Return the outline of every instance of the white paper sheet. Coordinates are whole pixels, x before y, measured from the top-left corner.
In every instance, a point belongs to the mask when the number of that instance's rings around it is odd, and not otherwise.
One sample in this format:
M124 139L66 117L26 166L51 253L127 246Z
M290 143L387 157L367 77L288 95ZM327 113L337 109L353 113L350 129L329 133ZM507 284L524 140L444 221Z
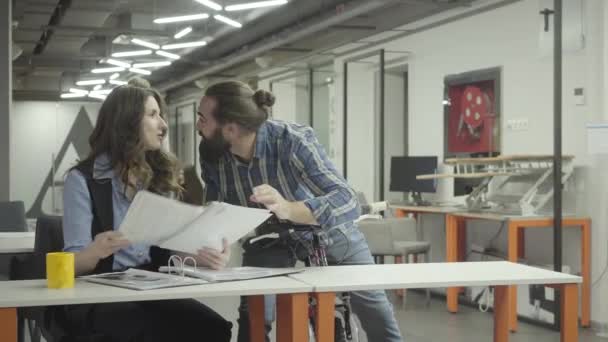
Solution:
M224 237L230 245L249 233L269 218L271 214L268 210L236 206L225 203L214 202L206 207L193 206L144 191L139 191L135 197L119 229L132 243L140 242L159 246L168 249L190 253L194 253L202 247L209 247L221 250Z

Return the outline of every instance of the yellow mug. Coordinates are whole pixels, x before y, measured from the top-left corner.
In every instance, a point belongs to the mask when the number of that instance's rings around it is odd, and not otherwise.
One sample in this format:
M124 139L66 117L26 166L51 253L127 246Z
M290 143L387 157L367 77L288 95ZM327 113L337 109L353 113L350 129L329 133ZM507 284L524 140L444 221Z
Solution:
M74 253L66 252L54 252L46 254L46 265L47 287L53 289L73 288L75 280L75 270Z

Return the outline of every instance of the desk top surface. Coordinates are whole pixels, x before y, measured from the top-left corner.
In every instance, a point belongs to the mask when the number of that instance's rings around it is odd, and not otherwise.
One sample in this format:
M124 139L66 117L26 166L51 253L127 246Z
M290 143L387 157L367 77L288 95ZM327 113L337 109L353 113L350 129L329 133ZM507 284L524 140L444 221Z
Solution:
M274 294L311 292L313 287L304 283L284 276L267 278L207 284L140 291L92 283L77 278L74 289L47 289L45 280L0 281L0 307L18 307L77 304L117 302L177 299L228 296Z
M389 208L398 210L402 210L407 212L420 213L447 214L459 217L474 219L478 219L498 221L517 220L546 220L553 219L553 216L543 215L526 216L488 211L468 211L462 206L416 206L404 204L396 204L389 204ZM588 219L587 217L577 216L569 214L563 214L563 220L572 219Z
M34 248L35 236L35 232L0 232L0 254L5 253L25 253L32 252Z
M335 266L316 268L308 268L302 273L288 275L290 277L313 285L316 292L326 292L383 289L412 288L431 288L461 286L484 286L509 285L581 283L580 277L504 261L493 262L432 263Z

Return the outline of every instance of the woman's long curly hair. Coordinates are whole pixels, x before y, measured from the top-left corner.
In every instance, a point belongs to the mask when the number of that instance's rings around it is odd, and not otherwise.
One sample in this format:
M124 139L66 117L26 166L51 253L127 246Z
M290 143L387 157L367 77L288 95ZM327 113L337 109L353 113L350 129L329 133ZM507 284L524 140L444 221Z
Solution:
M107 154L110 161L110 167L116 172L125 186L125 192L127 184L137 189L137 184L132 184L129 179L129 174L133 175L144 188L152 192L163 194L175 193L177 195L181 194L182 189L178 182L178 164L176 158L168 152L161 149L147 152L141 139L141 122L144 116L146 100L152 96L158 103L162 115L165 119L166 107L159 93L153 89L126 85L115 88L107 97L101 106L95 127L89 139L91 151L87 158L80 163L90 162L102 154Z

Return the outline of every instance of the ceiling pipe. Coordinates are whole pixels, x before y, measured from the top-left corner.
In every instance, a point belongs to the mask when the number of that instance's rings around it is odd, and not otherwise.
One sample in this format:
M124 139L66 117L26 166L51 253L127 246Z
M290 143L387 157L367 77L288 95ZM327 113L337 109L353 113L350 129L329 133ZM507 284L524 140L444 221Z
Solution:
M302 24L303 28L296 30L290 29L284 30L274 35L281 38L274 38L266 39L248 49L238 51L224 58L225 60L212 64L204 70L190 74L182 78L156 84L158 89L165 92L194 81L207 75L217 73L230 67L254 58L270 50L295 41L318 32L330 26L339 24L360 15L400 2L399 0L359 0L347 4L337 13L330 13L325 15L320 19L315 19L307 21Z

